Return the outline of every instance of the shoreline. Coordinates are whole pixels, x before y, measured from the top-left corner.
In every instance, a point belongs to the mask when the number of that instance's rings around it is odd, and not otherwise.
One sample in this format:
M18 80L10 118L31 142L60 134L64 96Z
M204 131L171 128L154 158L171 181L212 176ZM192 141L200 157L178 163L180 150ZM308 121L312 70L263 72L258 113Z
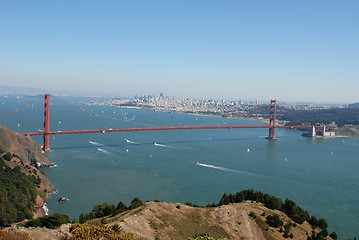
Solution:
M223 114L219 114L211 113L207 114L195 112L192 112L174 111L175 110L167 111L153 108L137 106L124 106L108 104L103 104L103 106L113 106L118 108L131 109L137 109L161 112L166 113L175 113L192 115L197 116L213 117L227 119L225 118L232 119L239 119L257 121L263 123L265 123L269 125L269 119L260 117L259 118L247 117L239 117L227 116L223 116ZM353 126L351 127L345 126L343 127L337 127L336 131L340 132L340 136L339 134L335 136L327 137L318 136L315 138L346 138L350 137L355 138L359 138L359 126ZM277 126L283 126L285 121L281 120L277 120ZM95 105L99 106L101 105L95 104L91 104L87 103L87 105ZM343 130L347 132L347 134L343 134ZM352 128L349 131L348 128Z

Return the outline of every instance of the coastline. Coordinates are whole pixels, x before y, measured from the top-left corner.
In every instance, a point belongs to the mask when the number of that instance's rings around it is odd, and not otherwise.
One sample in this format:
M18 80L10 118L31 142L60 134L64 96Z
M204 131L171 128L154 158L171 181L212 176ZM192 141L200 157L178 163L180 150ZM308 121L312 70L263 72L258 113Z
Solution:
M268 118L258 117L249 117L241 116L243 117L225 116L224 114L220 113L208 113L208 114L200 112L191 112L171 110L171 111L167 110L141 106L127 106L112 104L97 104L85 103L88 105L95 105L114 106L119 108L130 109L140 109L160 112L169 113L174 113L187 114L197 116L201 116L221 118L226 119L226 118L231 119L240 119L256 121L263 123L265 123L269 125L269 120ZM336 136L331 136L331 138L341 138L348 137L359 138L359 126L353 125L355 126L351 126L337 127L336 132ZM281 120L277 120L276 125L279 126L284 126L285 121ZM322 137L316 137L319 138L324 138Z

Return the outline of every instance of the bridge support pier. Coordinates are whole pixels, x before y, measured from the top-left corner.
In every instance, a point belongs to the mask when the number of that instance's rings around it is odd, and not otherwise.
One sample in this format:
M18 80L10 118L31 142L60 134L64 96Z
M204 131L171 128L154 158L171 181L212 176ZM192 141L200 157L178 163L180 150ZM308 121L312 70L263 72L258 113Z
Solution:
M50 151L50 124L49 99L50 95L49 94L45 94L45 98L44 113L44 121L43 138L43 150L46 151Z
M276 140L275 134L276 120L276 100L271 100L270 111L269 129L269 132L268 139L272 140Z

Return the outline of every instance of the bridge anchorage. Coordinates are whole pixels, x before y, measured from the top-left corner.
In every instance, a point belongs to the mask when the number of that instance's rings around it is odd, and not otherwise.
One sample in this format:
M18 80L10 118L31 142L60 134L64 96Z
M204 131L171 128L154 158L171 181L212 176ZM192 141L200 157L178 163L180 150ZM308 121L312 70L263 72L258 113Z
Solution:
M160 127L151 125L143 124L139 125L145 125L150 127L135 128L111 129L80 130L64 131L50 131L50 108L49 99L50 97L54 98L71 106L91 113L100 116L108 118L115 120L120 120L113 118L95 113L90 111L71 104L64 101L48 94L45 94L44 113L44 128L42 132L35 132L25 133L26 136L43 136L43 151L50 151L50 135L60 135L81 134L100 133L123 132L153 131L185 130L197 130L202 129L206 130L219 129L250 129L269 128L269 134L267 139L272 140L276 140L275 132L276 128L295 129L309 129L315 132L319 129L323 129L325 127L319 126L306 126L302 125L296 126L286 126L276 125L276 100L271 100L270 108L270 112L269 125L255 126L188 126L178 126Z

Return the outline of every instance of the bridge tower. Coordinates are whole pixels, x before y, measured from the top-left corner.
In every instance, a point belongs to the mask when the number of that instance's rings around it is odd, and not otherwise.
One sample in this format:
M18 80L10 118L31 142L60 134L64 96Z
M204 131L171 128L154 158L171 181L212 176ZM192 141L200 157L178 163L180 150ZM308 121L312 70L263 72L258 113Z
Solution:
M46 151L50 151L50 111L49 106L50 108L49 101L50 96L49 94L45 94L44 114L44 120L43 139L43 150Z
M271 100L270 111L270 115L269 128L269 132L268 139L275 140L276 140L275 133L276 116L276 100Z

